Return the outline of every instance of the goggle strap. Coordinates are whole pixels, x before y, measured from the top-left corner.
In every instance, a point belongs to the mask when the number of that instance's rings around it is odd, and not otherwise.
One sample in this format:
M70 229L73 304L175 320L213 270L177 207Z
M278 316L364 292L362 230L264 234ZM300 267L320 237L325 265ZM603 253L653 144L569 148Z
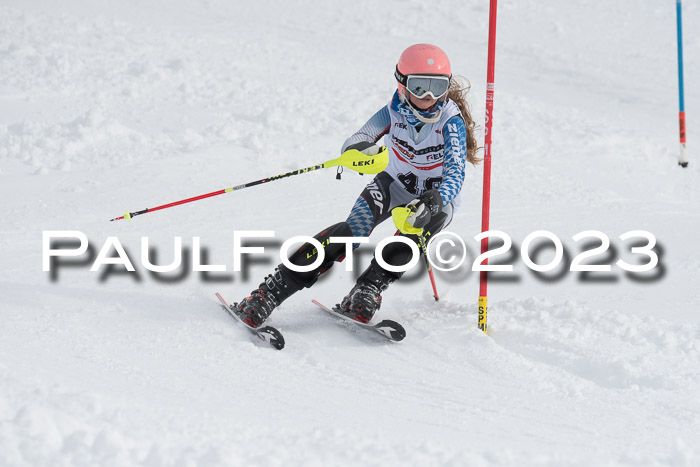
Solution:
M401 73L398 68L398 64L397 64L395 72L395 77L396 79L401 85L406 86L407 80L407 76Z

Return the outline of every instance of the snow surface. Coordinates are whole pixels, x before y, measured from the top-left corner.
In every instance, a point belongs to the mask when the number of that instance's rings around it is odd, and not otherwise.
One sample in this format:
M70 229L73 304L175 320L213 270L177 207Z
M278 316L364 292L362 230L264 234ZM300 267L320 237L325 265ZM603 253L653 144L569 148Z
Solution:
M335 157L342 142L389 98L394 89L393 68L400 51L414 42L435 42L450 54L454 70L472 81L470 97L476 122L484 124L488 1L229 2L222 0L86 1L4 0L0 6L0 368L0 465L375 465L700 466L700 204L699 119L700 9L696 1L684 4L686 103L690 165L685 171L676 165L678 151L675 5L671 1L503 0L499 5L491 227L512 236L514 273L493 274L489 289L489 337L477 329L478 275L469 270L478 247L472 237L480 231L482 166L469 169L461 208L449 229L465 238L472 258L457 272L436 275L442 300L435 304L422 265L388 290L379 316L402 322L409 336L397 345L354 331L316 310L310 299L335 304L352 286L354 275L338 265L313 288L289 299L269 320L285 334L288 348L278 352L255 341L217 307L216 290L232 301L244 297L277 262L277 246L290 236L312 234L345 217L368 178L347 171L340 183L332 170L314 172L140 217L129 223L107 221L122 214L303 167ZM543 229L554 232L566 245L565 265L583 248L570 237L592 228L608 234L615 250L592 259L613 264L619 257L635 262L620 234L641 228L656 235L661 264L651 273L628 275L619 269L585 276L561 268L540 276L527 269L517 251L528 233ZM119 237L138 271L124 274L122 267L91 272L89 259L51 273L42 271L42 231L77 230L86 233L95 256L109 236ZM228 273L150 274L140 263L140 238L147 235L162 265L173 259L173 237L180 236L186 249L198 235L209 263L227 265ZM231 273L234 230L275 230L276 238L245 273ZM386 224L376 231L372 246L393 230ZM372 247L362 247L357 269L366 265ZM544 249L537 262L546 263L553 250Z

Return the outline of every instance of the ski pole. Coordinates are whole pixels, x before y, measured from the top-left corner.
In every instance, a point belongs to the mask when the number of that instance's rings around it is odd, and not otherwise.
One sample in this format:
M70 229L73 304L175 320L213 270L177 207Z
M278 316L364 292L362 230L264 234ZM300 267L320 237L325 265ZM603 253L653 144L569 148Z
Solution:
M424 259L429 276L434 295L435 301L439 301L439 296L437 291L435 279L429 259L426 245L424 236L421 229L421 233L418 235L419 239L419 245L423 254ZM401 230L397 230L394 235L396 236L400 234ZM410 210L415 211L414 207Z
M428 272L432 287L435 301L439 301L438 293L436 288L436 284L432 268L428 256L427 248L425 242L425 238L422 232L419 236L419 244L423 253L424 258L425 262Z
M109 220L114 221L124 219L129 220L136 216L168 208L235 191L292 176L310 172L324 168L339 166L347 167L360 173L375 174L382 172L388 166L388 151L386 147L382 147L379 153L373 156L367 156L359 151L352 149L345 151L340 157L312 166L281 174L228 188L197 196L138 211L132 212L127 211L125 215Z

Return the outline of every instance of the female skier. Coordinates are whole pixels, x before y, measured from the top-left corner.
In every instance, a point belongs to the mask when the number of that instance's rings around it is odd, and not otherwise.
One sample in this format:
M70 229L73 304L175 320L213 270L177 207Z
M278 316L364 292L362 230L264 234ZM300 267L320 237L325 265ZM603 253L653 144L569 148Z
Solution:
M410 206L412 214L397 226L402 234L418 243L417 233L422 227L424 236L434 235L448 225L459 202L467 161L475 165L479 162L473 122L466 100L467 89L453 80L448 56L439 48L428 44L416 44L405 50L400 57L395 72L398 88L388 105L380 109L360 130L344 142L341 153L349 149L356 149L371 157L378 152L377 142L384 136L384 144L389 150L389 166L368 184L357 199L346 220L329 227L313 237L324 246L325 260L321 266L309 272L295 272L281 264L245 299L231 307L248 325L258 328L267 319L272 311L295 292L313 285L321 274L345 257L345 245L327 242L330 237L367 237L377 225L392 216L392 209L401 206ZM344 297L340 305L341 312L360 322L367 323L381 306L381 293L402 274L383 269L374 257L368 268L361 274L352 290ZM406 265L411 258L412 250L408 245L396 242L385 247L382 255L387 264L394 266ZM312 264L316 258L315 247L307 242L288 258L292 263L301 266Z

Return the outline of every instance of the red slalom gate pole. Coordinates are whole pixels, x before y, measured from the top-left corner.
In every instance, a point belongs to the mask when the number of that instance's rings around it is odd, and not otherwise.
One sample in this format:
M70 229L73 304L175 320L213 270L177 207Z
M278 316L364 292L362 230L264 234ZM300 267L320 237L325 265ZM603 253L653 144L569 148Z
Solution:
M482 201L482 233L489 230L491 176L492 134L494 94L495 56L496 34L497 0L490 0L488 48L487 77L485 128L483 192ZM487 334L487 271L480 271L480 287L478 305L478 327ZM488 238L482 238L481 243L481 254L488 252ZM488 259L484 259L481 264L488 265Z

